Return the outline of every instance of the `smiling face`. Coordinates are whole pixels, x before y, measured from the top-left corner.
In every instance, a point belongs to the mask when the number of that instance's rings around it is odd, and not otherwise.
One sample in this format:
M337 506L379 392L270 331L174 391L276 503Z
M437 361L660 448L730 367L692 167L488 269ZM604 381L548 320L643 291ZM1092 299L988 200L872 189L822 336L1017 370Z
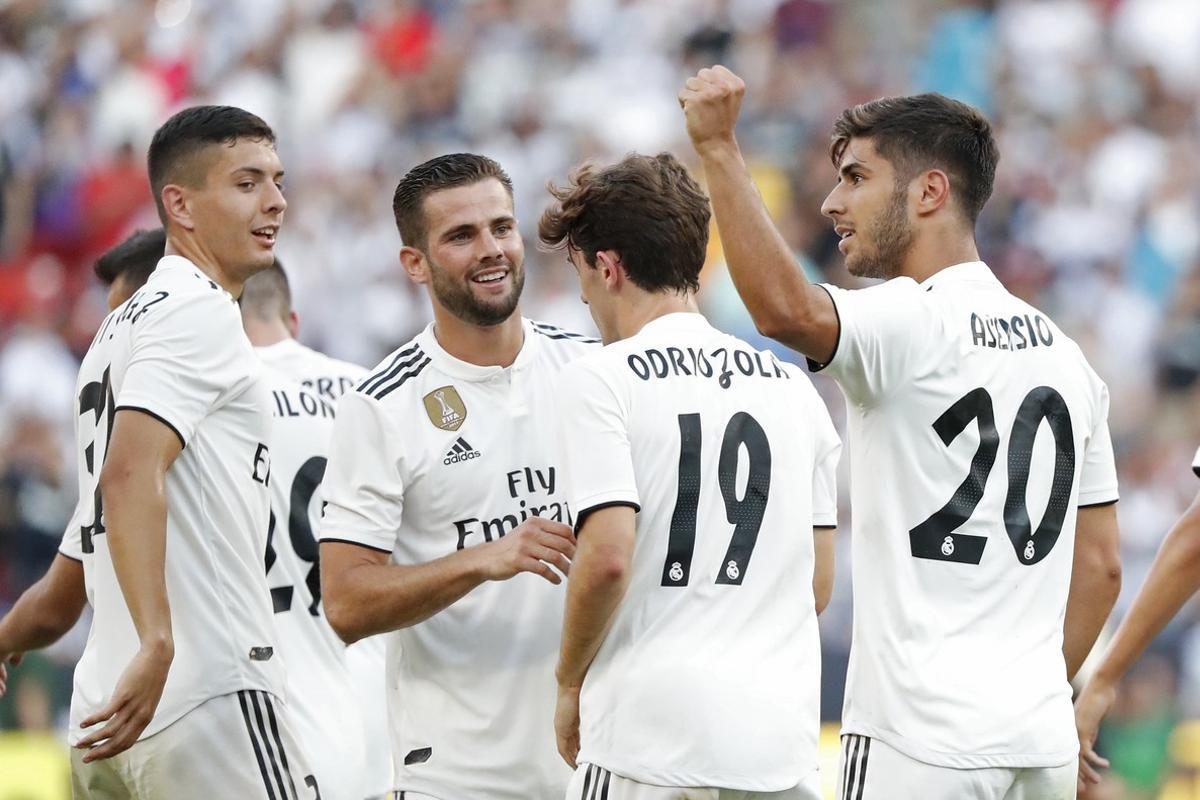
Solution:
M907 182L898 184L895 166L878 154L871 139L854 137L847 145L839 166L838 182L822 204L821 212L832 219L840 239L838 249L845 256L847 268L851 274L861 277L889 279L900 274L903 262L914 241L913 223L909 215Z
M433 302L460 320L481 327L495 326L507 320L517 309L524 282L523 264L524 246L514 218L512 198L499 180L488 178L478 182L432 192L422 201L428 242L422 254L427 268L423 277L417 279L429 284Z
M274 246L287 204L282 193L283 169L273 144L265 140L238 139L233 145L216 144L204 149L204 178L200 185L186 189L191 221L196 238L227 274L241 280L274 263Z

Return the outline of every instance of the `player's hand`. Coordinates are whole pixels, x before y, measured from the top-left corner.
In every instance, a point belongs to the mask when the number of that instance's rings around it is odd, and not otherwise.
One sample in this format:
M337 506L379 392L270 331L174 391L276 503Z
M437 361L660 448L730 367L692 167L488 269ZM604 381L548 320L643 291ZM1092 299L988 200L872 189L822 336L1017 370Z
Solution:
M82 757L85 763L112 757L131 747L152 719L163 692L173 654L143 647L127 666L117 684L110 703L102 710L82 721L81 728L86 729L103 722L108 724L81 739L75 747L90 750Z
M480 547L481 554L486 553L484 572L486 580L506 580L521 572L528 572L540 575L552 583L558 585L569 572L570 561L575 555L576 541L572 528L565 524L539 517L531 517L501 538Z
M1080 745L1079 774L1079 783L1081 790L1090 785L1099 783L1100 777L1098 770L1109 766L1109 762L1095 752L1094 747L1101 721L1111 708L1116 696L1116 687L1093 679L1087 683L1077 699L1075 705L1076 726Z
M555 727L558 752L573 770L577 767L576 759L580 749L579 730L580 726L579 705L580 687L566 687L559 685L555 716Z
M695 149L702 155L707 148L715 146L734 144L734 130L745 89L744 82L727 68L718 65L711 68L701 69L697 75L688 79L678 98L685 115L687 131Z
M24 656L24 653L8 653L0 652L0 698L4 697L7 692L7 680L8 676L6 662L14 666L19 665Z

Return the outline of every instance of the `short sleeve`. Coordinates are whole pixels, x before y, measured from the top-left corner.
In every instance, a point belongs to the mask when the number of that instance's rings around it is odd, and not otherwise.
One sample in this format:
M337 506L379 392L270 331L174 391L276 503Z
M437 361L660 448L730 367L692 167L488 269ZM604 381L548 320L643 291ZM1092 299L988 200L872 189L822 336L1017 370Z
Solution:
M349 391L340 399L329 447L329 457L322 485L325 507L319 538L323 541L339 541L357 544L389 553L393 551L402 521L405 482L401 446L402 440L386 410L378 400L356 391Z
M1092 505L1102 505L1116 502L1119 496L1115 462L1108 424L1109 394L1106 386L1101 383L1096 418L1085 446L1080 482L1078 505L1082 507Z
M135 320L131 355L116 401L117 409L132 408L147 412L172 428L185 446L205 417L253 378L258 367L242 328L236 307L225 294L213 293L184 297L180 303L151 306L144 320Z
M837 527L837 472L841 450L841 442L828 412L820 398L814 396L813 428L816 437L814 450L815 460L813 475L812 499L813 527Z
M839 336L832 358L824 365L809 360L809 367L814 371L823 370L837 381L851 400L861 404L869 404L910 380L918 359L926 353L937 322L925 301L925 292L911 278L897 278L883 284L865 289L848 290L825 284L819 285L831 295L839 321Z
M77 502L57 551L62 555L73 560L82 562L83 558L82 531L82 523L80 518L83 512L84 503L82 498Z
M562 374L563 391L560 406L568 416L560 419L560 436L564 445L569 504L575 513L577 529L587 514L600 508L615 505L628 505L640 511L640 498L637 490L627 420L627 406L621 400L612 379L591 358L571 364Z

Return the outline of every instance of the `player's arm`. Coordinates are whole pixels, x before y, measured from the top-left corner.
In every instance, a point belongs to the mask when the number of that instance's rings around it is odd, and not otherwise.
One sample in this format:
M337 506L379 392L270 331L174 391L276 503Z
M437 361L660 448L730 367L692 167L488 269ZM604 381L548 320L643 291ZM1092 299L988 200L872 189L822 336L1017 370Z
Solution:
M1115 699L1117 684L1152 641L1200 588L1200 493L1192 503L1168 533L1132 606L1121 622L1109 647L1097 668L1076 700L1076 720L1081 746L1081 777L1092 784L1100 779L1094 768L1108 763L1094 752L1093 747L1100 723Z
M839 319L830 295L807 280L786 242L774 225L746 167L733 131L744 91L743 81L723 66L715 66L689 79L678 97L685 114L688 133L704 167L708 190L730 276L760 332L801 352L822 365L834 355L839 335Z
M46 574L20 596L12 608L0 621L0 698L6 693L6 661L14 665L18 664L26 651L43 648L55 642L68 632L79 619L87 602L82 562L61 554L56 555Z
M1080 508L1078 514L1073 567L1064 625L1063 651L1069 680L1073 678L1091 650L1116 601L1121 585L1121 569L1118 528L1115 504L1110 504Z
M813 588L816 612L819 616L827 606L832 596L835 575L835 540L836 528L830 527L813 527L815 561L814 565Z
M85 762L111 757L130 747L151 720L159 702L175 652L165 577L167 506L165 486L166 472L184 447L177 431L157 418L134 408L117 410L106 457L99 479L110 554L114 570L140 643L140 649L124 671L107 706L80 724L85 730L101 723L108 723L81 739L77 748L95 748L83 757Z
M498 540L469 547L433 561L415 565L389 564L390 552L345 541L326 539L320 545L321 578L326 617L334 630L348 645L365 637L414 625L445 609L484 582L511 578L522 571L534 573L557 585L562 580L552 567L566 576L575 552L575 539L569 525L534 516Z
M579 531L579 543L568 587L559 662L556 670L559 698L555 721L559 752L573 769L579 749L579 693L589 667L605 638L628 586L636 529L636 509L628 505L615 505L595 510L586 516Z

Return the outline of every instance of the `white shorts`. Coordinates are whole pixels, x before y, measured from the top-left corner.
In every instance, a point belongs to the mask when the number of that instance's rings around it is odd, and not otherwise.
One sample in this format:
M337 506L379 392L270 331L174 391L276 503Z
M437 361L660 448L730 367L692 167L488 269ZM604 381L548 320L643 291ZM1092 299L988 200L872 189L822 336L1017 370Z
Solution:
M596 765L580 764L576 770L568 787L565 800L821 800L820 783L816 771L808 778L792 788L776 792L760 792L715 788L691 787L670 787L645 784L617 775Z
M86 751L71 748L72 793L75 800L208 800L215 798L237 798L241 800L319 800L319 786L307 767L308 761L289 728L285 710L278 700L264 691L245 690L209 699L156 734L138 742L124 752L104 760L86 764L81 760Z
M841 736L842 748L839 763L838 800L964 800L1076 800L1077 762L1047 768L994 768L960 769L932 765L910 758L880 740L853 734Z

